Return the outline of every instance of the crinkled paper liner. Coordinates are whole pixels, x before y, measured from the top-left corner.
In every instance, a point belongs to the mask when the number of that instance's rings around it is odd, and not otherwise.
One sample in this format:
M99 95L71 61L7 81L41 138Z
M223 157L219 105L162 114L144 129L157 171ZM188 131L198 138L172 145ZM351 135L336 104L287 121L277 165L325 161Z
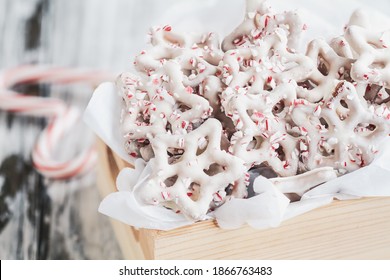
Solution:
M282 193L265 177L260 176L255 179L253 187L257 195L247 199L231 199L213 212L209 217L217 220L219 226L223 228L238 228L246 223L255 228L263 228L276 227L283 221L332 202L334 198L342 200L373 196L390 196L390 142L386 142L381 148L375 160L369 165L358 170L327 182L305 193L300 201L290 203L289 199ZM142 186L148 178L151 172L150 166L153 160L146 164L142 159L132 160L125 151L119 125L120 99L116 92L115 87L112 83L104 83L96 90L84 115L84 120L105 143L117 154L123 159L133 164L135 169L126 168L121 171L116 180L118 191L107 196L100 204L99 211L104 214L130 225L141 228L168 230L194 223L181 214L177 214L172 211L160 206L146 205L141 205L134 196L134 190Z
M335 199L343 200L374 196L390 196L390 141L386 141L381 148L374 161L369 165L358 170L327 182L305 193L300 201L292 202L267 179L261 176L257 177L254 181L253 186L256 195L248 199L231 199L209 215L210 219L215 218L221 228L230 229L240 227L246 223L255 228L261 229L273 227L277 227L283 221L322 206L329 204ZM118 175L116 183L119 192L112 193L103 199L99 208L100 212L125 223L140 228L168 230L192 224L184 215L175 213L161 206L141 205L134 196L134 190L144 184L151 172L152 161L146 164L143 160L139 159L135 161L125 152L120 126L121 99L116 92L114 84L106 83L99 86L93 95L84 116L84 120L95 133L118 155L124 160L135 165L135 169L125 168ZM342 23L338 22L333 26L329 24L324 28L326 13L321 8L321 17L303 18L309 21L309 26L321 26L321 30L326 30L329 35L331 31L335 35L341 32ZM336 2L338 6L342 5L346 8L336 10L337 15L332 15L346 22L350 13L359 6L360 1L343 1L342 3ZM295 1L303 5L305 14L318 14L312 1L302 1ZM219 13L221 20L226 20L225 15L233 11L227 10ZM229 9L220 3L222 0L213 1L222 8ZM281 1L273 0L271 4L280 5ZM380 3L387 5L384 1L376 1L380 9ZM336 7L327 3L328 7Z

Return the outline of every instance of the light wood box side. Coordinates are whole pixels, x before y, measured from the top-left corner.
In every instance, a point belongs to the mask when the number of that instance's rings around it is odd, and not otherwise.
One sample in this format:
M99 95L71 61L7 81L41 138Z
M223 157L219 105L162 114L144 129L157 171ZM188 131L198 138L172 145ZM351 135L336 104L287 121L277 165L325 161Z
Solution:
M113 220L113 226L119 243L123 251L125 258L132 259L277 259L390 259L390 198L380 197L346 201L336 201L330 205L320 208L286 221L280 227L264 230L258 230L245 226L239 229L231 230L224 230L219 228L214 221L206 221L169 231L137 229ZM103 143L99 140L99 189L103 197L109 193L116 191L115 178L121 168L128 166Z

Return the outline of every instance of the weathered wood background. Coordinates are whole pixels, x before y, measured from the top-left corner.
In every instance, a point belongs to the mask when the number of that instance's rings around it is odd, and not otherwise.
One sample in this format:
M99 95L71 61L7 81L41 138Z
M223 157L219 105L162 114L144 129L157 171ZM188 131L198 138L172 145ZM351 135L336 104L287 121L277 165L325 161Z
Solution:
M39 133L45 125L45 120L37 118L24 117L0 111L0 259L121 259L122 255L116 241L108 219L96 211L101 198L96 189L96 171L81 178L67 181L54 181L45 179L34 170L31 161L31 151ZM142 47L146 40L144 36L146 30L136 30L134 17L138 20L145 13L149 3L137 1L116 0L112 1L84 0L0 0L0 69L27 63L44 63L65 66L98 68L113 71L122 71L130 66L132 53ZM92 93L80 87L51 87L47 85L18 86L18 90L28 94L45 96L52 95L58 96L81 108L85 107ZM79 128L62 152L64 157L74 154L81 147L91 142L91 133L84 129Z
M97 212L100 198L96 188L96 171L82 178L68 181L53 181L43 178L32 167L31 152L38 135L45 125L45 119L25 117L0 111L0 259L117 259L122 257L108 219ZM184 22L192 19L187 16L198 0L181 1L177 0L166 0L162 1L146 0L0 0L0 70L26 63L36 63L62 66L96 68L119 73L131 67L133 55L143 49L148 39L146 35L152 25L172 23L172 15L187 10L187 14L175 15L176 20ZM78 86L64 87L45 85L18 86L17 90L27 94L45 96L54 96L64 99L69 103L84 109L93 91ZM74 132L75 137L69 139L59 152L59 157L68 158L93 140L91 133L81 126ZM201 1L203 6L194 11L210 21L214 19L202 8L212 5L219 0ZM198 27L203 24L191 24Z

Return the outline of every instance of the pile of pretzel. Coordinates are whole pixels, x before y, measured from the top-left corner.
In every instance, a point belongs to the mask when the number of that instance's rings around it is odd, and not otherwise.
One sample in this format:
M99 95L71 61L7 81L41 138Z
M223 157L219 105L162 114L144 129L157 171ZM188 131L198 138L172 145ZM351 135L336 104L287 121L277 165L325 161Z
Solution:
M347 26L343 36L335 38L330 44L323 40L314 40L308 45L306 54L295 51L301 35L307 28L295 12L274 13L266 2L249 0L244 21L220 44L216 34L210 33L199 36L175 33L170 26L154 28L151 34L152 49L139 53L135 60L136 74L124 73L117 80L117 86L123 100L122 125L127 151L132 157L151 161L153 171L145 185L137 190L137 198L144 203L169 207L193 219L199 219L232 196L245 199L251 171L263 166L271 168L278 177L294 176L325 167L331 167L338 176L370 164L378 150L379 144L390 134L390 48L390 31L381 33L370 32L357 22Z

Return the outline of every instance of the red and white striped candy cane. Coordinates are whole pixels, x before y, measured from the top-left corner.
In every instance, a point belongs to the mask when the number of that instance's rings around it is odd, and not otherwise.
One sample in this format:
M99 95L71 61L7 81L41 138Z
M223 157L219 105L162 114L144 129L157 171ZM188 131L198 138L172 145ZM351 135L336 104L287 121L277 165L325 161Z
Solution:
M64 161L56 160L53 155L56 148L59 144L62 137L71 130L74 125L80 118L80 112L76 108L66 105L61 99L29 96L10 90L15 85L27 83L46 83L57 84L86 83L95 86L104 81L110 81L114 79L114 74L99 71L47 66L26 65L3 71L0 75L0 109L25 115L48 118L49 123L39 136L32 153L33 164L40 173L48 178L59 179L66 179L83 173L89 170L95 165L97 158L97 154L94 147L89 148L70 160Z

